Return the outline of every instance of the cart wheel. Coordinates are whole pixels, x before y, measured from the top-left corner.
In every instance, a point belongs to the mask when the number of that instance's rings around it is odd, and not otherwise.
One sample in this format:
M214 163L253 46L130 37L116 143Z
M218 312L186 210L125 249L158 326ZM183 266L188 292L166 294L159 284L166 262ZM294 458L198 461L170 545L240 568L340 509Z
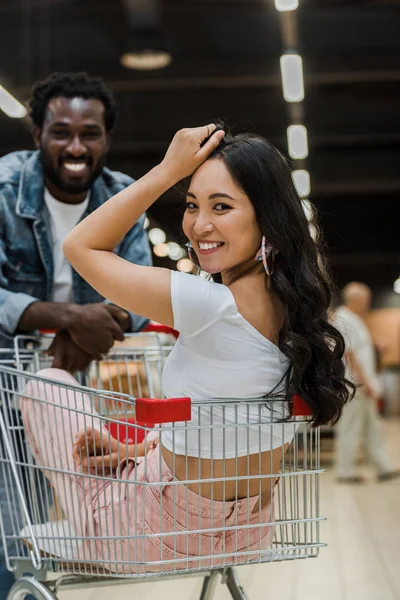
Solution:
M16 581L9 592L6 600L23 600L28 595L32 595L38 600L57 600L57 598L54 594L48 587L31 576L23 576Z

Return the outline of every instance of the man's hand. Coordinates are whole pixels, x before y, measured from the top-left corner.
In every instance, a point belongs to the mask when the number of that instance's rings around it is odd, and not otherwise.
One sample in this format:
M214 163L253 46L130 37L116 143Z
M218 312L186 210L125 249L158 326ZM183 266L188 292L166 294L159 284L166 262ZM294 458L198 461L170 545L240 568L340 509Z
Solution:
M85 371L89 366L92 361L92 357L80 348L72 339L66 330L60 330L56 335L48 351L48 354L53 357L52 367L65 370L72 374L73 374L77 371Z
M113 345L115 340L124 341L124 335L120 323L126 320L127 312L114 305L110 305L103 303L96 303L85 305L71 305L66 318L65 326L74 342L95 360L101 360L104 354L108 352Z
M379 395L375 392L374 387L370 384L369 380L363 370L361 366L356 358L354 353L347 350L345 356L348 364L354 376L355 380L361 387L361 391L364 395L366 397L374 401L378 401Z
M130 314L125 310L120 308L113 304L105 304L104 305L111 315L119 324L123 332L127 332L131 326L131 321Z
M101 360L102 356L107 353L113 345L115 340L123 341L124 337L123 332L130 328L130 317L128 312L114 305L103 303L97 303L82 305L70 303L42 302L38 301L31 304L22 315L18 327L18 332L31 331L36 329L67 330L75 344L95 360Z

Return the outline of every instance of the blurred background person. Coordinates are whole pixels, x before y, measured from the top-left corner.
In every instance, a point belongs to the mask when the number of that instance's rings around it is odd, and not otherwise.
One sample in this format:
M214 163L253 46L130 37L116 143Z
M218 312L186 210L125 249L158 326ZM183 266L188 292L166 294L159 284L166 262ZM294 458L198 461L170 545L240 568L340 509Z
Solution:
M378 471L378 481L386 481L400 476L400 470L396 470L389 456L378 410L378 403L382 394L377 369L375 348L365 320L370 310L371 300L371 289L363 283L351 282L342 289L342 305L336 310L333 320L336 327L341 331L346 343L346 359L348 378L359 385L355 397L344 409L342 417L337 425L336 434L336 474L339 482L348 483L364 483L364 478L357 474L356 465L357 454L363 440L367 452Z
M140 330L147 324L146 320L108 303L72 269L62 253L63 240L78 222L114 195L132 183L133 179L122 173L109 170L105 165L117 114L117 108L111 93L100 79L90 77L84 73L55 73L35 85L29 102L35 151L17 151L0 158L0 348L12 348L14 335L44 329L58 330L48 351L53 357L53 366L74 372L85 370L93 359L98 360L111 348L115 340L123 341L125 332ZM126 260L143 265L151 265L151 255L143 215L127 234L117 248L117 254ZM15 577L7 570L0 538L0 599L5 598ZM3 525L6 535L12 535L11 517L7 510L7 484L0 470L0 503L4 506ZM3 406L13 427L21 427L20 412ZM11 553L14 545L12 541L8 546Z

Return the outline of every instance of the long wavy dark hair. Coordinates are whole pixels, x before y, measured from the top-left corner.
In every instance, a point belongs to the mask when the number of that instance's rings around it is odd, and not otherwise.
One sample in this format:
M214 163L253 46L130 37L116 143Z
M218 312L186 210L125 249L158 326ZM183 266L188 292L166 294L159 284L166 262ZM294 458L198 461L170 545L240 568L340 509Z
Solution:
M346 379L343 358L345 347L343 336L328 320L332 284L323 255L322 242L315 216L309 222L293 182L287 161L273 145L259 135L246 133L233 136L227 134L210 158L223 160L232 177L252 202L261 232L278 252L271 281L271 288L286 308L286 318L279 335L279 348L292 362L285 376L285 400L291 405L295 394L299 394L309 405L312 410L314 426L334 422L339 420L344 404L354 396L355 386Z

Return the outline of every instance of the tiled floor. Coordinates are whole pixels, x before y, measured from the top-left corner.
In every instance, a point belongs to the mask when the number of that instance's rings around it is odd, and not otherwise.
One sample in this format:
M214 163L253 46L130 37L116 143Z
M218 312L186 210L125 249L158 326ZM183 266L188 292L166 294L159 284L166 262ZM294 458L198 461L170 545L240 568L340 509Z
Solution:
M336 485L331 468L322 478L322 493L323 511L328 519L322 528L322 539L328 543L328 547L322 550L319 559L240 568L238 573L250 600L263 600L271 598L278 600L400 600L400 480L379 484L375 482L373 470L363 465L360 470L368 477L368 483L362 486ZM166 600L198 600L203 582L199 578L183 579L178 580L67 591L58 593L60 600L120 600L128 598L134 600L155 600L161 597ZM393 420L385 424L386 432L392 455L400 467L400 420ZM231 598L225 586L219 586L214 600L227 600Z

